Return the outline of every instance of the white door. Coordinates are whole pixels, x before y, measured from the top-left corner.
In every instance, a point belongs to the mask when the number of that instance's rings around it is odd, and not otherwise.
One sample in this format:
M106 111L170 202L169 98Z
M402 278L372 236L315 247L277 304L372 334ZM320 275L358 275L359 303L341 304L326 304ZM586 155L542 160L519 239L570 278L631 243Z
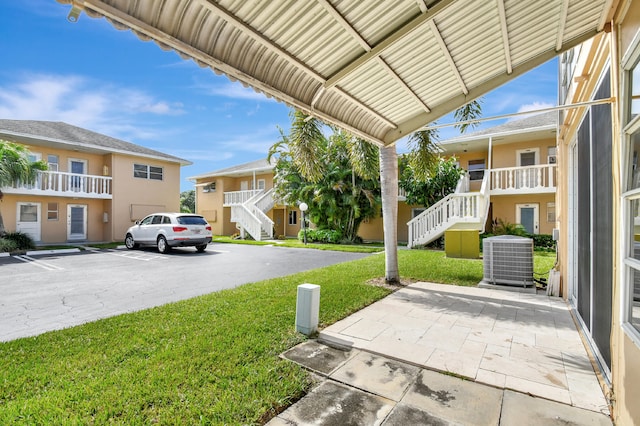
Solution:
M28 234L35 241L41 241L41 203L35 203L17 202L16 231Z
M67 208L67 238L70 240L83 240L87 239L87 205L70 204Z
M539 234L539 209L538 204L516 204L516 221L524 227L528 233L533 234Z
M87 164L86 160L73 159L69 159L69 173L81 175L86 174ZM81 177L77 176L72 176L70 182L70 190L76 192L84 192L88 190L85 186L85 179Z
M247 191L249 188L248 181L242 181L240 182L241 186L240 190L243 191Z

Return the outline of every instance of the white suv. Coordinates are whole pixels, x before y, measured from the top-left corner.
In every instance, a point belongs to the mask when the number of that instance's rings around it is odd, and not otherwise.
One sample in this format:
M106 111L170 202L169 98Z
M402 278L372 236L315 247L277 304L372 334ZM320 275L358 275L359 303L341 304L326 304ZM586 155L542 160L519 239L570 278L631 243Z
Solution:
M127 231L125 237L125 244L128 249L133 249L143 245L155 245L160 253L167 253L172 247L195 246L198 252L204 252L212 239L211 227L202 216L185 213L154 213L135 223Z

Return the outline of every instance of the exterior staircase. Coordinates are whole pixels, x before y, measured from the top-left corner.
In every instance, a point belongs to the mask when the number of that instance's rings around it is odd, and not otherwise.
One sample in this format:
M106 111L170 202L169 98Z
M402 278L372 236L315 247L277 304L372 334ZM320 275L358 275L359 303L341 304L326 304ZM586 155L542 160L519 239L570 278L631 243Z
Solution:
M476 229L482 233L487 218L489 203L489 185L490 173L485 173L482 183L480 192L469 192L469 182L468 175L462 176L454 193L450 194L408 222L408 247L427 244L442 236L447 229Z
M240 230L242 235L246 231L253 238L257 241L272 239L274 231L274 222L265 214L275 206L275 200L273 197L273 189L268 190L240 191L225 193L225 206L231 206L231 221L236 223L236 227Z

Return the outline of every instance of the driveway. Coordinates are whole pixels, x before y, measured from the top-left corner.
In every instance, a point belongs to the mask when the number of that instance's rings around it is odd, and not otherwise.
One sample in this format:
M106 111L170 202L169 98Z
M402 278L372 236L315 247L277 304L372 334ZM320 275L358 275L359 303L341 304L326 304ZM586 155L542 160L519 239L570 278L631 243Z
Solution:
M366 257L368 254L285 248L281 247L226 244L212 244L205 253L196 253L193 248L177 249L165 256L153 250L92 250L71 254L40 256L16 256L0 258L0 341L6 341L81 324L99 319L153 307L249 283Z

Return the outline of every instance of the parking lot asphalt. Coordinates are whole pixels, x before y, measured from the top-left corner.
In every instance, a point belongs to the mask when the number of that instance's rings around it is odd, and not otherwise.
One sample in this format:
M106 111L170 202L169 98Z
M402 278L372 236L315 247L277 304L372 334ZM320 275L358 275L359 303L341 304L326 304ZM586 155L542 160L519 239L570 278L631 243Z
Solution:
M89 250L74 253L33 256L24 255L0 258L0 342L35 335L125 313L153 307L245 284L365 257L370 254L337 252L277 247L228 244L210 244L206 252L198 253L192 248L176 249L165 256L152 249L129 250L123 249Z

